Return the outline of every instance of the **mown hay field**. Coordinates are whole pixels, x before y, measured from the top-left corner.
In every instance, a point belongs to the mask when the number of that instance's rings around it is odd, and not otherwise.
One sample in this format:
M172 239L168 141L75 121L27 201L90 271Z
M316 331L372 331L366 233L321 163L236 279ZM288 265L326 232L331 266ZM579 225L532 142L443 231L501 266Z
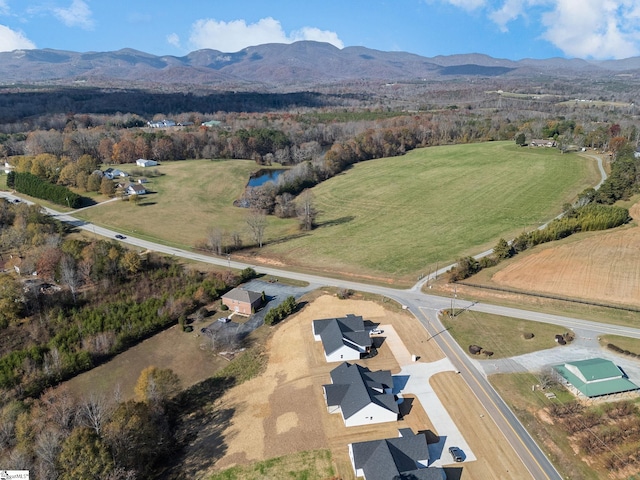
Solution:
M598 173L594 161L575 155L561 155L556 149L530 149L517 147L512 141L438 147L415 150L403 156L364 162L313 188L318 227L311 232L299 232L296 219L281 220L271 216L265 234L266 246L251 256L256 263L263 259L292 267L323 272L348 274L356 278L409 283L429 269L493 246L499 237L515 235L526 227L537 226L559 213L563 203L573 200L581 190L598 182ZM245 221L248 211L231 206L232 202L240 196L250 172L257 169L255 163L247 161L197 161L171 162L158 168L163 177L154 178L148 187L156 193L145 197L139 206L119 201L82 212L87 220L120 228L123 233L161 239L170 243L191 246L204 238L208 229L214 226L225 230L243 232L245 245L253 245Z
M357 275L385 276L411 281L430 267L450 263L463 255L475 254L492 247L501 236L510 238L526 227L537 226L560 213L562 204L573 200L580 191L597 183L598 175L594 161L574 155L562 155L555 149L522 149L509 141L438 147L415 150L403 156L364 162L314 188L319 225L312 235L292 239L285 243L268 246L266 250L270 255L308 266L319 265L327 270L344 271Z

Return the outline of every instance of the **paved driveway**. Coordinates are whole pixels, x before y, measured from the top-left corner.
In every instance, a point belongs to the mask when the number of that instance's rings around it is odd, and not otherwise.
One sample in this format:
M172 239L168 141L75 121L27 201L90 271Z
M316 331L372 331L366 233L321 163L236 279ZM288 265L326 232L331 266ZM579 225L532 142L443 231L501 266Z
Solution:
M451 446L456 446L462 449L465 455L465 461L474 461L476 458L457 426L431 386L430 381L431 376L441 372L457 371L450 360L446 357L436 362L412 362L412 356L398 335L392 325L381 325L380 328L384 330L385 341L401 368L400 374L394 376L394 390L415 395L424 409L438 434L440 439L437 444L428 444L431 461L430 466L452 465L452 459L448 457L447 449Z
M231 316L232 321L227 323L214 322L206 328L212 332L217 332L222 329L233 329L239 338L244 338L251 332L263 324L266 313L271 309L280 305L287 297L292 296L297 300L305 294L318 288L320 285L313 284L303 287L290 285L278 282L271 283L260 279L254 279L240 286L245 289L257 292L265 292L267 300L267 304L249 318L246 322L242 323L233 321L234 316Z
M610 360L623 369L631 381L640 386L640 360L617 354L600 346L596 334L590 330L574 329L577 338L570 344L527 354L496 360L473 360L479 369L483 372L485 376L496 373L539 372L547 367L564 363L578 361L598 357Z

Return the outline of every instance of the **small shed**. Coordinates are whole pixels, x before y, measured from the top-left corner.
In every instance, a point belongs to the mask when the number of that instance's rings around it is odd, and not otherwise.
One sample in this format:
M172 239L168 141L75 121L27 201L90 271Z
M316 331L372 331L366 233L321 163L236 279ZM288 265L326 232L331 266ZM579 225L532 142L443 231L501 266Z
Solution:
M159 163L153 160L144 159L140 159L136 160L136 165L144 168L145 167L157 166L158 164Z
M222 296L222 303L228 307L231 310L236 313L244 315L250 315L256 311L262 304L262 294L260 293L240 288L234 288Z

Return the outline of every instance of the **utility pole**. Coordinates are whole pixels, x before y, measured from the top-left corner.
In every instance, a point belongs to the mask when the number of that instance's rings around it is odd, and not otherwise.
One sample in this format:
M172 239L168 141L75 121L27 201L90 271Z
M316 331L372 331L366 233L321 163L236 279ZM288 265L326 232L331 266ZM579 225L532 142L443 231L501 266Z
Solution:
M455 300L457 296L457 285L454 284L454 292L451 301L451 318L455 317Z

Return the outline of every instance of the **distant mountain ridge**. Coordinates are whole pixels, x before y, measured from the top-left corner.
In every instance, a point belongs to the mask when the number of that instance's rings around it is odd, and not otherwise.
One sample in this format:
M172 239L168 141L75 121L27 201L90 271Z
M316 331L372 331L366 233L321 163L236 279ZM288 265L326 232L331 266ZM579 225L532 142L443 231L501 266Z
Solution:
M70 84L76 82L98 83L111 82L200 85L205 86L260 86L264 87L321 84L367 80L385 81L440 80L454 76L509 77L530 76L534 74L569 76L590 74L596 77L622 74L640 75L640 57L619 60L593 61L560 58L511 60L494 58L483 54L472 54L426 57L404 52L386 52L360 47L337 48L331 44L311 41L301 41L290 44L267 44L246 48L236 53L227 53L208 49L195 51L181 57L165 55L158 56L130 49L107 52L78 52L44 49L0 52L0 84L33 83L53 83Z

